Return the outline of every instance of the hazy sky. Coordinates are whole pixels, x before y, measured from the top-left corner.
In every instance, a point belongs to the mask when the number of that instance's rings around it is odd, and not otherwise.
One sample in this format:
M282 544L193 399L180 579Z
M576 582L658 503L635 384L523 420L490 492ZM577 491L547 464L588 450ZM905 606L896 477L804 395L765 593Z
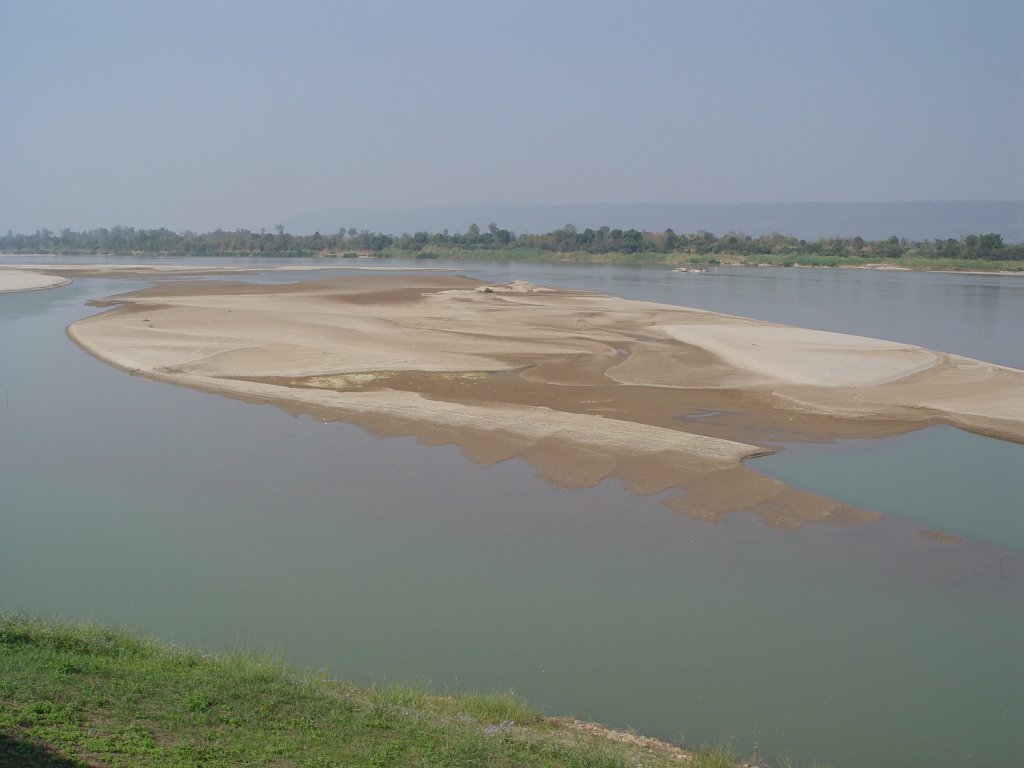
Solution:
M482 204L633 202L752 202L1024 199L1024 4L1020 0L706 1L559 2L418 0L414 2L135 2L0 0L0 230L124 225L198 229L270 226L302 211L336 207L378 208Z

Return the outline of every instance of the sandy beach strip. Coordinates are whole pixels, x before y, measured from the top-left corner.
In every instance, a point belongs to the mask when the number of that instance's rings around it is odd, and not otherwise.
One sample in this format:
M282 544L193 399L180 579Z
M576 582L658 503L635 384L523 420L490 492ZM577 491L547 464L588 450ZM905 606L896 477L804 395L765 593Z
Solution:
M256 402L273 403L293 412L356 423L380 435L411 435L428 444L456 444L473 462L490 463L516 458L532 463L546 480L561 487L589 486L615 476L640 495L678 488L681 494L665 501L672 508L710 521L743 509L777 528L789 530L813 521L839 525L877 520L879 516L798 491L746 469L742 460L771 450L776 442L893 435L941 422L1006 439L1024 441L1024 372L904 344L784 326L710 312L517 283L492 285L441 273L361 273L284 285L213 282L166 282L97 302L111 310L72 324L67 332L78 344L102 360L139 375Z
M417 267L376 264L357 264L347 260L343 264L334 261L320 265L298 264L279 264L232 266L217 264L121 263L63 264L49 263L0 265L0 277L6 271L29 271L66 278L81 277L151 277L155 278L240 275L267 272L297 273L323 271L382 272L449 272L449 268L429 266Z
M0 268L0 293L6 293L46 289L69 284L71 280L67 277L20 269L6 268Z

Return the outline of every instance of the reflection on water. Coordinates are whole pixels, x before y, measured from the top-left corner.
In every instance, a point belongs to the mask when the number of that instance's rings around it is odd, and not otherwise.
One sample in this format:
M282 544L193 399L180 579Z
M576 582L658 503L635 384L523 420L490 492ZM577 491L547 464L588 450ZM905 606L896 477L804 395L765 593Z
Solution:
M82 280L58 290L0 298L0 520L0 606L120 623L178 642L220 648L239 644L280 651L291 661L362 680L411 679L484 690L513 688L547 709L670 737L734 743L737 748L844 766L897 765L1013 765L1024 757L1018 726L1024 706L1024 567L987 526L972 527L963 545L928 542L916 530L946 524L907 516L842 530L818 526L783 535L739 514L714 527L670 512L653 499L632 497L613 481L594 489L562 492L541 483L528 465L513 461L486 468L470 465L451 447L427 448L404 438L377 440L358 430L132 377L95 361L65 340L63 326L85 313L83 298L126 290L124 281ZM540 278L671 293L652 272L631 283L621 271L536 268ZM927 477L968 468L979 449L939 448ZM493 265L493 279L523 277L516 265ZM938 440L953 431L929 430L906 440ZM1013 495L1019 472L1000 479Z

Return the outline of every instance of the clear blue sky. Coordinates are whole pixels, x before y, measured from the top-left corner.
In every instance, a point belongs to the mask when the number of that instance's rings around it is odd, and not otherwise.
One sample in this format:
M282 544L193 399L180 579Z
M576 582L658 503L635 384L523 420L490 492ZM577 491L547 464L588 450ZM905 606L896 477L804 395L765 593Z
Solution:
M0 230L124 225L197 229L270 226L302 211L336 207L389 208L454 205L621 202L763 202L1024 199L1024 4L1020 0L708 1L561 2L420 0L415 2L137 2L0 0Z

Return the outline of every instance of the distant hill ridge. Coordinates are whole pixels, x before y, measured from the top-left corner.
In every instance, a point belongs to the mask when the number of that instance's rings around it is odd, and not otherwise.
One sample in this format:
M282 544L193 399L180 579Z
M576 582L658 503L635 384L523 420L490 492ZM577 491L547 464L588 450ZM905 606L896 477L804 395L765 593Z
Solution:
M959 238L969 234L999 233L1007 243L1024 243L1024 201L928 201L912 202L842 203L638 204L492 205L430 207L399 209L328 209L302 213L284 222L287 230L293 234L335 233L341 228L396 234L417 232L464 232L473 222L483 228L492 221L516 233L546 233L570 223L580 229L606 226L659 232L671 227L678 233L691 233L703 230L720 235L733 230L754 236L776 232L808 240L832 236L853 237L858 235L870 241L895 236L913 240Z

